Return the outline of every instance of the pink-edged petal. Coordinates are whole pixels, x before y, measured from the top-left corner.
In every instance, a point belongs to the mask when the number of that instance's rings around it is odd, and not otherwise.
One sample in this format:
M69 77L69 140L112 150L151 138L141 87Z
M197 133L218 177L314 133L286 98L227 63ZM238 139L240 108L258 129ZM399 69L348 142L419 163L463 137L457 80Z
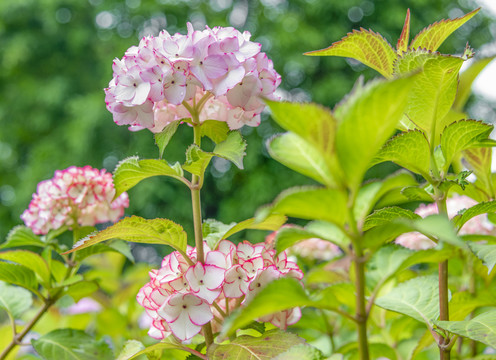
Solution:
M192 306L189 310L188 315L189 313L189 318L192 323L196 325L201 326L207 323L213 319L213 315L211 311L209 306L205 303L203 303L197 306Z

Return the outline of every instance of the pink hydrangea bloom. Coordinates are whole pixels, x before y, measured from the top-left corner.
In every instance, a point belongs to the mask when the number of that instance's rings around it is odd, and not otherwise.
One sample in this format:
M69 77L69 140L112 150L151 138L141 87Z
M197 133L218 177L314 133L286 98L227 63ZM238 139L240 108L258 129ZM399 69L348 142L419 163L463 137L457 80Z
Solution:
M260 114L265 106L261 98L276 99L274 93L281 81L280 75L274 70L272 61L261 51L261 44L250 41L250 32L240 32L232 27L225 28L217 27L196 32L188 22L188 33L184 35L177 33L171 36L165 29L157 37L149 36L143 38L138 45L128 49L121 60L115 59L113 65L113 77L105 91L107 108L113 115L114 121L119 125L129 125L131 131L147 128L154 132L159 132L171 121L192 117L183 103L193 106L206 95L211 96L201 109L200 120L212 119L226 122L231 129L238 129L244 125L257 126L260 122Z
M424 250L432 248L436 246L434 242L419 232L410 232L399 236L395 241L397 244L413 250ZM460 235L475 234L488 234L492 233L494 226L490 223L485 214L483 214L472 218L463 225L459 232ZM457 215L461 210L469 208L477 204L476 201L466 196L459 195L455 195L452 197L447 199L447 206L448 216L450 219ZM436 203L426 205L422 203L414 212L424 218L430 215L438 214L438 209Z
M301 280L303 275L297 264L288 260L285 252L275 256L275 250L262 244L252 244L245 241L236 246L228 240L222 240L214 251L204 246L205 264L198 262L192 265L196 260L196 249L188 247L186 254L191 258L190 263L177 251L165 256L160 269L150 271L150 282L141 288L136 299L145 309L147 315L152 319L149 335L158 339L162 339L171 333L182 341L187 341L200 332L203 325L214 317L221 318L235 306L242 306L253 297L269 282L280 277L291 277ZM299 320L301 313L299 309L290 309L259 320L268 321L283 328ZM225 307L229 303L229 310Z
M45 234L50 230L59 228L65 225L69 226L73 225L75 218L80 226L93 226L98 223L117 221L124 213L124 209L129 206L127 193L121 194L117 199L113 200L115 193L111 174L103 170L99 170L86 166L82 168L76 167L70 167L64 170L57 170L53 178L40 182L29 206L20 217L36 234Z

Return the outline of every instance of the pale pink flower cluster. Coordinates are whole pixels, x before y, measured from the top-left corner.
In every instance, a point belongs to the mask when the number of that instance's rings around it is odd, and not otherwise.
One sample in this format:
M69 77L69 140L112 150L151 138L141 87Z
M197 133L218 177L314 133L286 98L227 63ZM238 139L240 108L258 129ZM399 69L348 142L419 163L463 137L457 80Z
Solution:
M184 35L177 33L171 36L165 29L157 37L149 36L143 38L138 45L128 49L121 60L115 59L113 65L113 78L105 90L107 108L113 114L114 120L118 125L130 125L131 131L146 128L159 133L168 122L192 117L182 103L186 102L194 106L197 100L207 93L213 96L205 106L210 108L204 115L207 119L226 121L231 129L238 129L244 125L257 126L260 121L260 114L265 106L261 98L275 99L274 93L281 81L280 76L274 69L272 61L261 51L261 44L250 41L250 32L240 32L233 28L215 27L196 32L188 22L188 33Z
M98 223L117 221L124 213L124 209L130 205L126 192L113 201L115 191L112 179L112 175L104 170L100 170L87 166L81 168L72 166L64 170L57 170L52 179L40 182L29 206L20 217L27 226L31 228L35 234L44 234L53 229L58 229L65 225L70 226L74 224L76 218L80 226L93 226Z
M424 235L418 232L411 232L400 235L395 241L397 244L413 250L424 250L432 248L436 246L436 243L429 239ZM494 226L488 221L486 213L472 218L463 225L459 232L460 235L475 234L491 234L494 228ZM448 216L450 219L457 215L459 211L469 208L477 204L476 201L466 196L459 195L455 195L452 197L447 199L447 206ZM414 212L423 218L431 215L438 214L438 209L436 203L434 203L427 205L421 204Z
M205 244L205 264L196 261L196 248L187 247L187 259L176 251L166 256L163 260L160 269L150 271L151 281L141 288L137 296L138 302L146 309L146 313L153 319L149 332L150 337L162 339L172 334L181 341L187 341L200 332L202 326L216 318L221 319L236 307L245 304L268 283L280 277L287 276L302 280L303 274L296 264L288 260L285 252L275 256L276 251L262 244L252 244L246 241L235 245L231 241L223 240L219 243L217 250L209 250ZM297 322L301 316L300 308L293 308L263 317L258 321L269 322L282 329ZM217 322L212 323L218 327Z

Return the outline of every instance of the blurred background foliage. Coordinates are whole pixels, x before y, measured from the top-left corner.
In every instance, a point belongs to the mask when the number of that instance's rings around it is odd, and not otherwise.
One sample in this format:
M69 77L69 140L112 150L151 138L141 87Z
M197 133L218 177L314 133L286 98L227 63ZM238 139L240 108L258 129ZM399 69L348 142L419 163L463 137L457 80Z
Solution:
M286 99L294 101L314 101L332 107L349 91L360 74L369 79L379 75L359 64L345 59L301 56L304 52L327 47L353 29L362 26L380 33L394 46L400 33L407 8L412 11L412 35L432 22L445 18L459 16L479 6L474 1L466 0L411 0L399 2L384 0L243 0L190 0L17 0L0 2L0 244L12 227L21 223L19 216L27 206L38 182L52 177L56 169L87 165L112 171L119 160L135 155L145 158L158 158L158 152L151 133L147 131L133 133L113 123L111 115L105 108L103 88L107 86L112 74L112 59L122 57L127 48L138 43L140 37L166 29L171 33L186 31L186 22L191 21L197 30L206 26L231 26L252 32L252 40L260 42L282 76L281 95ZM265 141L280 130L266 115L258 128L241 129L248 142L245 170L241 171L218 159L212 163L203 194L203 218L215 218L226 223L251 218L258 207L271 201L282 189L308 181L269 158L264 146ZM181 224L192 235L190 197L188 189L170 179L150 178L129 192L131 207L126 212L148 218L165 217ZM484 44L495 42L496 28L487 12L482 11L447 40L440 50L445 53L462 53L467 41L477 50ZM183 160L185 147L192 142L192 130L183 126L167 149L165 157L169 162ZM156 253L143 248L140 252L134 252L138 260L157 264L160 259ZM252 240L262 240L263 233L255 232L246 235Z

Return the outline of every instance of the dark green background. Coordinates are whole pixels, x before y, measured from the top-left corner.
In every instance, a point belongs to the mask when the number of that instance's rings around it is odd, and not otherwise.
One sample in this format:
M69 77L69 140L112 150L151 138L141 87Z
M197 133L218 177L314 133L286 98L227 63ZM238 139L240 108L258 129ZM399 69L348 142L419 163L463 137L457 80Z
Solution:
M21 223L19 216L27 206L38 182L52 177L56 169L87 165L112 171L119 160L136 154L143 158L156 158L158 153L149 131L133 133L113 123L111 115L105 108L103 89L112 77L112 58L120 58L127 48L138 43L140 36L158 33L163 27L172 33L185 31L187 21L192 21L197 28L234 25L241 30L250 30L253 40L261 42L283 80L281 87L290 99L301 101L311 100L332 107L349 91L360 73L368 79L379 75L359 64L340 58L302 57L303 52L323 48L338 40L354 28L371 28L395 45L401 29L407 7L412 10L412 34L438 19L460 16L478 6L470 1L424 0L399 1L285 0L244 1L218 0L204 1L142 0L18 0L0 2L0 243L12 227ZM203 193L204 218L214 217L224 222L239 221L252 216L258 207L271 201L283 188L309 182L269 158L263 143L280 129L266 115L259 127L242 129L248 143L244 172L232 167L224 173L211 166ZM126 214L136 214L146 218L165 217L180 223L191 233L190 194L183 185L170 179L154 178L143 182L129 192L131 205ZM489 30L490 19L482 12L450 37L440 50L446 53L461 53L467 41L476 49L494 40ZM192 140L191 130L184 125L165 152L165 158L170 161L182 160L185 148ZM97 23L106 24L111 26L103 29ZM251 236L263 236L255 232Z

